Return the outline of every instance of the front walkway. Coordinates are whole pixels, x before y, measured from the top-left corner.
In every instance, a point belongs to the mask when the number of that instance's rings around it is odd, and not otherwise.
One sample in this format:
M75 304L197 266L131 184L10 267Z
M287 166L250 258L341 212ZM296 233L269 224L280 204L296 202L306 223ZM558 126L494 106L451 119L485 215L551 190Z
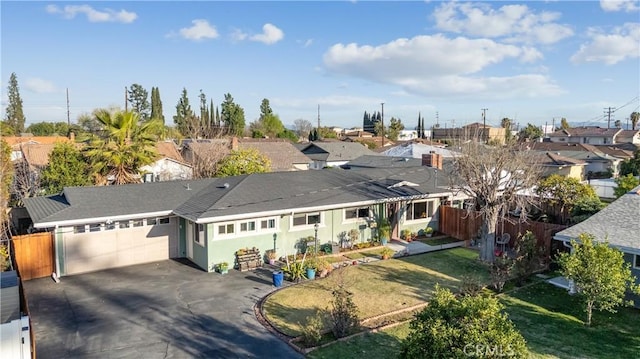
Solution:
M405 241L401 239L394 239L386 245L396 252L395 257L400 257L402 256L419 254L446 249L465 246L465 242L461 241L439 245L434 246L426 244L420 241L416 240L409 242ZM438 239L435 236L434 239Z

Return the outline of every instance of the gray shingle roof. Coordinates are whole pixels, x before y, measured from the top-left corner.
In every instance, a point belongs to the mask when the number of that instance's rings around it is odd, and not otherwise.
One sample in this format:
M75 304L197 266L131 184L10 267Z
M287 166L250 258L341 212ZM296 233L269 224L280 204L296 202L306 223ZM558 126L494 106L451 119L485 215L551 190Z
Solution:
M619 247L622 251L640 254L640 185L633 190L622 196L591 217L584 221L557 233L554 238L561 240L565 240L576 238L583 233L589 233L594 235L595 239L601 241L607 240L610 244Z
M347 161L352 160L364 155L376 155L378 154L370 150L365 146L359 143L355 142L337 141L339 142L326 142L318 141L310 144L303 149L301 151L310 158L314 160L329 161Z

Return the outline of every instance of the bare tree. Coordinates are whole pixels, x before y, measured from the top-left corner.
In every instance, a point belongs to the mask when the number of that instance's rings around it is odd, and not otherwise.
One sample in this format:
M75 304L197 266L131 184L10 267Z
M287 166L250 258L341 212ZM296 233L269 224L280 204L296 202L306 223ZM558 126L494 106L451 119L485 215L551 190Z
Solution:
M193 168L193 178L195 179L216 177L215 176L217 172L218 164L223 158L229 154L230 148L226 142L214 142L210 143L198 143L192 144L192 149L193 153L191 161Z
M313 128L313 124L309 121L301 118L299 119L294 120L295 132L299 137L307 138L310 132Z
M36 196L40 191L40 179L39 170L30 166L25 160L20 160L15 163L14 170L14 176L11 189L12 202L15 206L20 207L24 206L23 199Z
M537 197L527 194L539 180L541 172L538 160L527 151L521 150L518 144L513 143L505 146L488 146L476 141L467 141L456 146L460 150L455 157L451 175L451 185L453 190L462 192L474 199L475 206L467 208L471 211L478 211L482 219L480 246L480 259L486 262L493 262L494 258L495 236L497 222L501 217L505 217L511 209L519 209L521 219L526 220L527 210L537 203Z

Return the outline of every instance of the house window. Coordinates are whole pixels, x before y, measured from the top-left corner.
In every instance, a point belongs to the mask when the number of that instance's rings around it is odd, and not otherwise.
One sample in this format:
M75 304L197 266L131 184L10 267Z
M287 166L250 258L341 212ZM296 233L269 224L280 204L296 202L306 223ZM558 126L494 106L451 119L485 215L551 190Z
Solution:
M157 225L157 218L147 218L146 221L147 225L150 226Z
M433 201L425 201L421 202L417 202L409 203L406 208L406 220L417 220L421 219L430 218L433 216L435 207Z
M168 217L163 217L158 219L158 223L162 225L163 224L169 224L170 222L170 218Z
M114 230L116 228L116 224L113 222L109 222L105 224L105 230Z
M320 223L320 214L319 212L315 212L313 213L308 213L294 214L293 219L293 226L297 226L312 225L316 223Z
M89 232L97 232L101 230L101 224L99 223L95 223L93 224L89 224Z
M204 224L194 224L195 234L194 238L195 242L201 245L204 245L205 235L205 229Z
M143 226L143 220L141 219L137 219L139 220L135 220L131 221L133 222L133 227L139 227Z
M240 232L247 232L254 231L256 230L255 221L250 221L246 222L241 222L240 225Z
M130 222L128 221L120 221L119 224L119 228L121 229L125 229L130 228Z
M369 217L369 208L367 207L364 207L360 208L351 208L345 209L345 220L351 220L364 219L368 217Z
M85 229L85 225L76 225L78 226L74 226L74 233L85 233L86 227Z
M232 223L227 223L229 224L224 224L218 225L218 234L222 235L227 234L233 234L235 231L235 225Z
M275 229L276 227L276 220L274 219L266 219L268 220L263 220L262 219L260 228L263 230L268 229Z
M640 255L636 254L634 257L634 268L640 269Z

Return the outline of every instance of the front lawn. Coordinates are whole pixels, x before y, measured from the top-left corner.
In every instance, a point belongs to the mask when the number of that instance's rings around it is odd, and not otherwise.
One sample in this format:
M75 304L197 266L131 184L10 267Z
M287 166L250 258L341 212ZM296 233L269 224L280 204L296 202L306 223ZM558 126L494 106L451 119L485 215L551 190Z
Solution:
M488 269L477 260L478 255L476 251L463 248L456 248L450 250L434 252L397 259L386 260L364 265L351 266L335 271L328 278L306 282L286 288L276 293L266 300L263 306L264 314L273 325L287 335L296 336L301 334L301 326L306 322L306 318L314 314L316 310L326 310L330 305L332 298L331 291L341 282L345 283L348 290L353 293L353 299L359 310L358 316L362 319L423 303L429 300L436 283L458 292L462 278L466 275L477 275L483 283L488 283Z
M453 243L459 242L461 241L457 239L452 237L440 237L438 238L421 238L417 240L421 242L431 246L436 246Z
M585 314L576 297L568 295L566 291L544 282L538 282L528 287L524 287L500 296L501 303L505 304L507 313L526 340L532 358L637 358L640 351L640 310L632 308L620 308L616 314L595 312L592 327L586 327L583 323ZM368 334L342 342L337 342L327 347L311 352L308 357L313 359L330 358L359 358L365 356L369 359L396 357L399 353L400 343L409 334L409 323L373 334Z

